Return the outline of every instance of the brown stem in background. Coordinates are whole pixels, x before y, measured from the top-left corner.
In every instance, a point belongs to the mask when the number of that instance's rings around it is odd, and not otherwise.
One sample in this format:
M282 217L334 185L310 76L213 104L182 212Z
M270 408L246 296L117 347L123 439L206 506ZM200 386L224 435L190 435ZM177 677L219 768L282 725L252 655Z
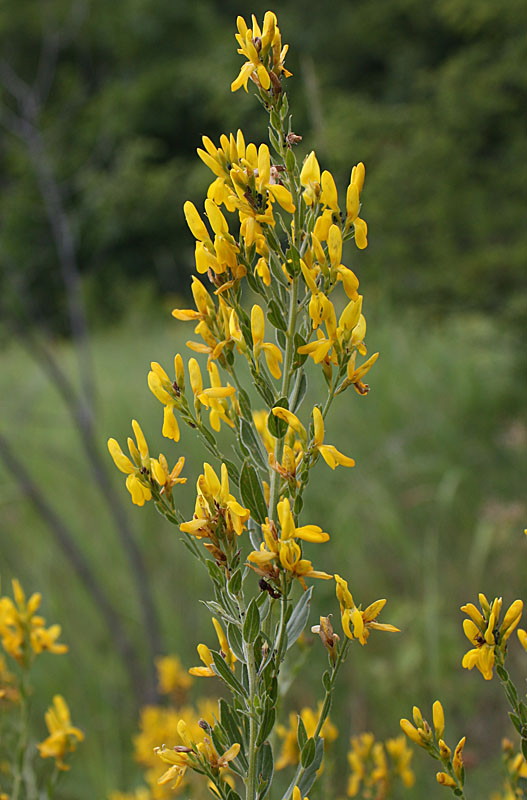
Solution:
M2 109L1 120L6 128L24 143L34 169L47 218L53 235L67 300L71 330L77 354L81 388L79 393L51 354L27 328L21 338L28 351L40 364L61 395L78 431L96 483L110 512L119 538L130 564L143 616L144 632L150 649L147 695L149 702L156 699L154 658L163 651L157 614L143 557L130 527L123 504L113 491L107 472L107 466L100 453L94 418L95 385L89 339L89 334L76 248L71 224L38 121L41 108L53 82L59 51L64 42L68 40L82 15L83 2L72 3L71 15L62 31L47 31L43 38L34 86L25 83L5 60L0 61L0 79L17 104L18 114L7 108Z
M138 705L144 703L144 679L141 666L138 661L137 654L122 625L120 619L107 595L97 579L95 574L75 540L74 535L64 521L47 501L37 484L14 453L6 438L0 432L0 457L9 473L16 479L20 488L32 504L53 535L59 547L72 566L76 574L87 590L101 614L129 677Z

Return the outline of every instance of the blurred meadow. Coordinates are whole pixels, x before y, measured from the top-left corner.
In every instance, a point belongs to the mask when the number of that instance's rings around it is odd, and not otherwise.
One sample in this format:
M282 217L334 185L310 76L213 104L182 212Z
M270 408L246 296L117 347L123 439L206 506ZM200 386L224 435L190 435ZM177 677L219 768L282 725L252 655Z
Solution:
M348 575L353 594L365 602L387 597L386 617L403 632L354 648L342 674L332 720L340 731L316 797L345 795L349 735L372 729L380 739L399 734L399 719L441 697L452 739L467 734L466 763L472 798L499 787L500 740L511 733L496 684L460 667L466 647L459 607L482 591L510 603L526 591L527 445L525 330L527 279L525 89L526 5L518 0L499 6L489 0L359 0L349 3L280 0L273 6L290 53L288 92L301 155L316 147L319 159L345 187L350 166L362 159L367 168L362 210L369 226L369 248L345 251L344 261L359 275L368 323L367 350L382 354L369 376L370 394L338 397L326 437L357 461L353 471L318 465L303 515L332 534L316 566ZM210 592L207 577L180 541L180 534L150 507L134 508L105 447L109 436L125 442L132 417L139 420L155 453L186 457L187 485L176 488L180 507L190 518L196 480L206 453L185 428L177 446L161 437L162 410L145 383L151 359L168 366L191 336L192 325L174 321L171 308L187 307L194 245L181 210L186 198L199 203L210 177L194 152L204 133L217 142L220 133L242 128L248 141L266 140L266 119L255 99L228 89L240 66L233 37L237 13L262 15L268 5L160 0L4 0L0 9L0 401L0 573L3 594L16 576L28 592L41 590L46 619L62 623L68 656L42 658L34 675L36 716L60 690L87 736L58 792L64 800L105 800L111 790L132 790L143 782L131 750L141 705L156 700L155 656L177 652L186 668L197 663L196 644L211 638L209 616L198 602ZM292 678L283 713L319 702L324 649L306 632L302 662L287 665ZM443 797L425 755L414 754L417 783L404 797ZM318 585L310 625L336 607L331 586ZM214 695L213 681L195 681L191 696ZM518 648L509 668L520 684L526 679ZM305 406L322 378L313 370Z

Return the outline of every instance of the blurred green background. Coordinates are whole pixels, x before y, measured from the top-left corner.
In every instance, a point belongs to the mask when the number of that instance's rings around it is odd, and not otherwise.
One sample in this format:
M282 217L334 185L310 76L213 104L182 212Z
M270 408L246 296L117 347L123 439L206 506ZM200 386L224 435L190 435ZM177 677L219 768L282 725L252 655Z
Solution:
M371 729L381 738L398 734L398 721L416 702L425 711L438 696L445 706L449 738L467 734L467 768L477 797L498 786L500 740L510 730L498 686L460 668L465 643L458 608L481 591L509 602L525 593L526 509L525 319L527 310L526 142L525 129L527 6L520 0L497 4L491 0L358 0L274 4L284 41L290 43L288 92L301 156L314 148L343 191L355 162L367 164L362 214L369 224L369 249L349 249L345 262L358 274L365 299L369 352L381 351L367 398L343 395L329 424L327 438L358 462L354 471L317 466L304 517L332 532L332 543L312 555L317 567L342 573L361 602L387 597L386 619L404 630L398 637L372 636L366 648L352 648L333 719L341 733L334 750L343 775L348 736ZM141 781L130 752L139 704L152 695L154 654L177 652L188 667L196 662L195 644L211 639L210 623L197 601L208 596L208 584L172 529L152 508L134 509L104 447L109 435L125 441L132 416L140 420L154 451L187 458L181 506L191 516L194 486L204 455L186 430L177 447L161 441L161 408L145 386L151 359L169 365L175 352L184 352L190 329L170 318L170 308L186 304L195 246L181 211L186 198L200 205L211 175L194 153L202 138L242 128L248 141L266 140L266 120L254 98L228 90L241 65L233 37L236 14L264 16L267 4L176 0L4 0L0 7L0 398L0 572L4 593L13 575L30 591L42 590L47 620L62 622L69 656L43 658L36 672L36 711L43 711L52 693L62 691L87 739L62 787L63 799L104 800L110 788L131 789ZM323 656L314 641L283 710L317 702ZM416 752L417 785L408 797L443 796L433 779L434 767ZM336 609L328 587L321 584L312 617ZM512 645L511 670L521 682L525 677L525 661ZM317 399L318 377L314 372L308 399Z

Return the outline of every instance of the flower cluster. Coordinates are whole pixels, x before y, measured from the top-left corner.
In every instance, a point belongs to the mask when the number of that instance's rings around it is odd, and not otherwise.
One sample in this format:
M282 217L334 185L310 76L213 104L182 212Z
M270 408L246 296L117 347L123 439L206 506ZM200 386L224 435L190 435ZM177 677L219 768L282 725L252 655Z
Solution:
M67 652L67 645L57 642L61 632L61 625L55 624L46 629L46 620L37 613L41 603L41 597L40 593L35 593L27 600L24 592L18 580L12 579L13 599L8 596L0 596L0 634L1 642L5 652L24 666L29 665L35 656L43 652L61 654Z
M362 645L366 644L371 629L389 632L399 632L399 628L387 623L380 623L375 621L386 603L385 599L377 600L362 611L361 606L357 607L349 590L347 582L338 575L335 575L337 597L340 605L342 624L345 635L351 640L358 639Z
M355 272L343 262L346 242L353 239L359 251L367 247L367 228L360 207L365 178L363 162L355 164L341 200L332 174L322 169L314 151L298 161L294 150L303 138L293 131L284 81L290 74L283 64L286 54L275 14L267 11L261 27L253 15L251 26L238 16L236 40L244 62L230 89L254 87L269 118L269 144L246 141L243 131L221 135L217 144L204 135L197 154L213 176L203 204L186 201L182 210L194 242L195 270L191 286L194 308L175 308L171 314L180 323L192 323L195 335L185 343L192 354L188 360L176 353L173 374L153 360L146 383L163 408L162 436L178 443L182 424L189 427L210 455L197 479L193 516L178 509L172 487L182 481L183 456L170 472L166 457L152 458L139 424L132 421L136 441L128 440L129 457L112 438L107 446L137 506L149 501L185 535L185 544L206 567L214 589L214 600L206 601L218 640L217 651L199 643L200 665L190 668L191 676L219 678L232 694L232 703L222 699L213 718L196 727L180 710L170 718L171 729L161 730L159 709L143 713L141 741L151 743L158 724L155 768L141 743L139 759L147 769L148 792L157 800L166 785L180 792L191 770L206 776L215 795L230 798L229 786L241 778L247 799L268 796L275 768L296 767L287 795L297 800L307 795L321 767L324 745L336 733L328 718L334 682L352 639L365 643L371 629L397 631L394 626L377 622L384 599L364 609L356 606L344 580L335 575L345 637L334 634L329 616L322 617L317 631L329 653L330 669L325 680L326 697L316 712L304 709L299 717L292 715L288 729L277 720L282 662L307 625L312 589L306 582L311 579L333 580L331 574L314 567L309 549L331 538L315 521L301 522L304 494L316 463L353 468L356 461L325 440L325 420L335 399L352 386L363 397L370 389L363 379L376 362L378 352L368 357L363 299ZM326 394L302 414L308 371L322 370ZM179 665L163 661L164 683L173 698L182 687ZM272 756L273 729L284 739L278 759ZM233 446L226 455L220 444L226 436ZM250 392L243 387L247 371L251 378ZM252 410L255 394L264 409Z
M364 797L374 797L378 800L384 800L390 796L397 779L407 788L411 788L415 782L415 776L410 765L413 753L407 746L405 736L389 739L385 742L376 741L373 733L365 733L351 738L351 747L348 753L348 761L351 772L349 779L347 793L348 797L355 797L361 792Z
M69 709L65 700L61 695L56 695L53 699L53 703L45 714L45 720L49 735L45 740L37 745L42 758L54 758L58 769L65 771L70 767L65 763L64 758L69 752L73 752L76 748L77 742L83 741L84 733L72 724Z
M132 420L132 426L136 441L129 437L127 442L130 458L123 453L117 441L113 438L108 439L108 448L115 464L121 472L127 475L126 486L131 495L133 503L139 506L143 506L145 502L151 500L153 492L159 498L163 492L169 497L173 486L180 483L185 483L187 479L179 477L185 461L184 457L180 457L174 468L169 472L168 463L164 455L160 454L158 459L150 458L147 442L138 421Z
M523 602L519 600L514 601L505 614L501 622L502 598L495 598L490 604L484 594L479 594L480 609L470 602L460 608L469 617L463 621L463 631L474 647L463 656L462 666L470 670L476 666L486 680L491 680L493 675L493 669L496 659L502 661L508 639L519 623L523 610Z
M456 746L453 752L443 739L445 727L445 721L443 707L439 701L435 701L433 705L433 729L423 717L419 708L414 705L413 712L414 725L407 719L401 719L400 724L403 731L410 740L422 747L434 758L440 760L444 768L436 774L437 783L453 790L456 796L462 797L465 774L463 759L463 753L466 737L462 737Z
M293 712L289 714L288 725L277 725L276 732L278 736L282 741L281 750L275 765L276 770L281 770L289 766L296 766L300 759L300 751L297 732L298 726L298 721L300 717L308 739L314 735L321 710L321 705L316 711L309 707L305 707L297 714ZM337 739L339 732L328 716L320 731L320 735L324 742L325 747Z

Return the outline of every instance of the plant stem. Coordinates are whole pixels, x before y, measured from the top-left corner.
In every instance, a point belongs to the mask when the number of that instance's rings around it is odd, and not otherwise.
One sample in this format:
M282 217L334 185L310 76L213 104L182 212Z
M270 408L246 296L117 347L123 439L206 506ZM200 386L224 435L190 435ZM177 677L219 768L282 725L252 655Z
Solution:
M329 682L327 686L323 703L320 712L316 728L312 738L316 741L329 714L332 695L336 678L340 668L346 656L348 648L350 644L350 640L346 638L338 654L334 665L333 666ZM295 787L305 771L300 761L295 775L283 796L281 800L290 800L293 791Z
M291 375L291 366L294 353L293 350L294 338L296 330L297 306L298 284L298 277L293 278L290 293L290 298L288 324L286 348L284 359L283 370L281 393L281 397L286 397L289 390ZM278 496L279 480L278 474L275 470L271 470L270 479L269 519L273 519ZM280 448L284 437L277 439L275 449L275 457L278 461L280 457Z
M19 687L20 697L20 732L15 763L15 770L11 800L19 800L23 777L28 740L29 709L27 679L25 672L20 681Z
M254 702L257 692L257 678L253 644L243 641L243 648L247 666L249 686L249 739L248 768L246 782L246 800L256 800L256 765L257 751L256 747L257 727L254 713Z

